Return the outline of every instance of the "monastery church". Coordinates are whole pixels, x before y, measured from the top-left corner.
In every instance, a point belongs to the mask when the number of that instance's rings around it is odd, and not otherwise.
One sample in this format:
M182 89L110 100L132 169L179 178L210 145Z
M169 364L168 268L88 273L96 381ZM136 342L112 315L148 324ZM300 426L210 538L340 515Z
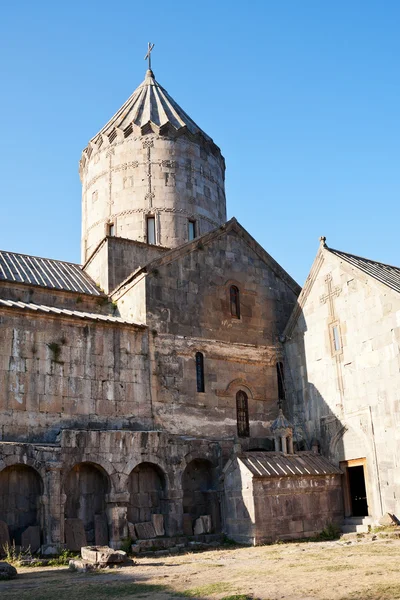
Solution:
M364 530L387 514L400 516L400 279L400 269L330 248L323 237L303 290L234 218L226 222L225 161L218 146L167 93L148 68L144 81L83 151L79 166L82 185L82 265L4 251L0 254L0 545L11 542L50 554L63 549L103 543L118 549L127 539L174 540L214 541L224 534L235 541L252 544L311 536L333 522L347 531Z

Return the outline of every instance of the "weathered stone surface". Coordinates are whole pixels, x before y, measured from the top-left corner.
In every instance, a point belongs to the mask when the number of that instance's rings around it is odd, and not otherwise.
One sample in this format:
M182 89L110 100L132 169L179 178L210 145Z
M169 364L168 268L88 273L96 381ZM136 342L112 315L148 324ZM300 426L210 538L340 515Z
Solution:
M156 536L163 536L165 535L164 524L164 516L161 514L152 514L151 519L152 517L152 522L155 532Z
M189 513L184 513L183 516L183 530L184 534L189 536L193 535L193 530L192 517Z
M83 523L81 519L75 518L65 519L65 540L67 549L76 552L81 550L81 548L87 545L86 535Z
M394 526L398 524L398 523L395 517L392 515L388 513L385 513L379 520L379 524L382 526Z
M156 534L152 522L145 522L143 523L135 523L135 528L138 540L139 539L150 539L156 537Z
M204 528L204 533L211 533L212 529L212 522L211 515L202 515L201 514L200 519L202 519Z
M4 554L4 549L5 547L10 545L10 538L8 525L4 521L0 521L0 555Z
M104 546L108 545L109 540L108 531L108 524L106 514L102 513L104 514L94 516L95 536L95 542L96 546Z
M92 571L99 567L97 567L97 565L90 562L85 561L81 559L73 559L69 561L69 570L73 572L77 572L84 573L90 571Z
M30 526L22 533L21 540L21 546L24 550L29 548L32 553L37 552L40 548L41 544L40 533L40 526Z
M102 565L102 566L110 564L121 563L125 561L127 557L126 551L119 550L115 550L107 546L91 546L87 547L81 547L81 555L83 560L90 563Z
M206 533L205 526L203 519L200 517L197 519L196 519L194 527L194 534L197 535L201 534Z
M134 542L137 540L137 536L134 523L128 522L128 534L133 543Z
M15 567L6 562L0 561L0 581L2 580L6 580L15 578L17 575L17 571Z

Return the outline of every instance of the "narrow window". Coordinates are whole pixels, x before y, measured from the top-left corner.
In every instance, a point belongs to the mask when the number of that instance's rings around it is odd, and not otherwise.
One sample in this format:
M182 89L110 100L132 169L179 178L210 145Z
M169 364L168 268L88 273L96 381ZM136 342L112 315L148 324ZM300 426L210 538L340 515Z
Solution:
M197 392L203 392L205 391L204 382L204 358L202 353L201 352L197 352L195 357L196 361L196 370L197 388Z
M338 326L334 325L332 328L333 344L335 353L336 352L340 352L341 348L340 334L339 331Z
M112 236L111 237L115 235L115 228L114 223L109 223L108 226L108 236Z
M234 285L230 287L230 303L231 315L236 318L240 319L240 306L239 289L235 286Z
M149 216L151 217L147 217L147 243L150 244L154 244L156 243L155 230L155 217Z
M194 240L196 236L196 222L193 220L189 220L188 223L188 237L189 241Z
M285 399L284 374L283 376L283 363L279 361L276 365L277 372L278 392L278 404L281 405L282 401L286 400Z
M239 437L249 437L250 434L249 429L248 399L247 394L243 391L239 390L236 395L237 415L237 431Z

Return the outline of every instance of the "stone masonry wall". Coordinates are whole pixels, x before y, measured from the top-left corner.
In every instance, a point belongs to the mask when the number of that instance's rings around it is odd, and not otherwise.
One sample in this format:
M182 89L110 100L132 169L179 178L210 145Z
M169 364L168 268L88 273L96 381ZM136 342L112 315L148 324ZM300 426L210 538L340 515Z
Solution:
M320 266L314 283L295 327L285 344L286 362L286 383L289 389L288 406L289 415L296 420L299 430L308 443L314 437L319 440L324 454L337 464L339 461L366 458L367 468L367 493L370 514L377 518L386 511L400 516L400 479L398 475L400 406L400 298L399 294L335 257L323 248L317 262ZM337 354L334 350L331 325L336 324L340 332L341 350ZM333 296L331 305L326 300L329 279Z
M149 397L149 368L147 334L146 329L133 326L115 326L76 319L36 314L32 316L25 311L2 309L0 317L0 409L2 416L0 428L0 439L54 442L61 429L75 427L146 429L152 426L151 404Z

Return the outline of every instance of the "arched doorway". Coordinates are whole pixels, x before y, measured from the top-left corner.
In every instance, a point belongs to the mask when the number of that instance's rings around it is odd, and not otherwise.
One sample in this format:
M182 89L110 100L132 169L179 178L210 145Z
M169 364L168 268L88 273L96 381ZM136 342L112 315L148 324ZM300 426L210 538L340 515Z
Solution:
M95 544L95 515L104 515L106 511L106 495L109 489L109 483L108 476L101 467L92 463L79 463L72 468L68 475L65 485L66 502L65 509L65 518L78 518L82 520L84 525L88 544Z
M0 473L0 520L6 522L9 528L10 540L14 540L16 545L21 545L21 535L26 528L30 526L41 526L41 504L40 499L43 492L42 479L34 468L24 465L14 465L4 469Z
M165 502L164 498L165 490L165 476L160 467L151 463L144 462L136 466L132 471L129 477L128 484L128 490L130 494L130 499L127 512L128 516L128 521L135 523L150 521L152 514L165 514Z
M195 459L188 464L182 476L183 502L183 512L190 515L193 525L196 519L203 515L211 515L213 531L218 532L220 529L220 511L217 488L217 479L215 471L210 461L203 459Z

